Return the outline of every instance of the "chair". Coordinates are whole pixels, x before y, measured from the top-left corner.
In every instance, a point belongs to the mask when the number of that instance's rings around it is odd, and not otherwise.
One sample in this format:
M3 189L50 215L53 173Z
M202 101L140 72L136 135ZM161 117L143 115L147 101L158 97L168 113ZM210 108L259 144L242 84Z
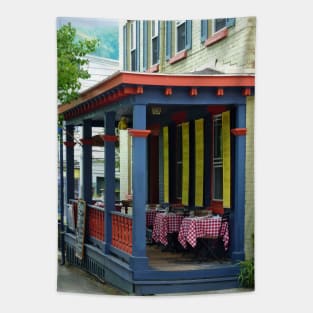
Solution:
M218 234L219 235L215 238L199 238L199 242L201 247L200 250L201 260L203 259L204 253L206 257L212 257L219 262L226 257L227 253L227 251L225 251L224 243L223 239L227 230L228 230L230 218L230 214L229 212L225 212L222 216L221 223Z
M220 228L219 233L216 244L215 249L215 253L218 257L220 259L225 258L227 254L227 251L225 250L224 241L224 237L227 231L229 232L230 218L230 213L228 212L222 215L221 225Z

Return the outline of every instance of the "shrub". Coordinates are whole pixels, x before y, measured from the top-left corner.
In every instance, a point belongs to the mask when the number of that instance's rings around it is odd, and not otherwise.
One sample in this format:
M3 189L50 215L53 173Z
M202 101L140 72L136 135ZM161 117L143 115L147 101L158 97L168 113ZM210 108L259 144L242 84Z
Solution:
M248 260L240 262L240 272L238 277L239 283L240 286L244 288L254 288L254 259L250 260Z

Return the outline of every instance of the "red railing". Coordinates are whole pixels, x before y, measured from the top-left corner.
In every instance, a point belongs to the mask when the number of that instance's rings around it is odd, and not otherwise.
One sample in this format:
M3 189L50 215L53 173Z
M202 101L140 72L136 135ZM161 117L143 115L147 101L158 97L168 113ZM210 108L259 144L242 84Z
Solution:
M87 226L88 234L89 236L101 241L104 241L104 208L97 206L88 204L87 207Z
M104 208L100 206L95 205L87 204L86 211L86 222L87 220L86 228L87 233L86 231L87 236L92 237L100 241L104 241L105 236L104 235L104 224L105 226L104 219L105 219ZM74 226L73 224L74 228L72 227L70 228L74 231L76 230L77 224L77 200L70 200L71 207L68 209L73 211L67 213L72 215Z
M129 216L124 215L117 213L113 213L112 211L112 246L121 250L129 254L133 253L132 252L132 218Z

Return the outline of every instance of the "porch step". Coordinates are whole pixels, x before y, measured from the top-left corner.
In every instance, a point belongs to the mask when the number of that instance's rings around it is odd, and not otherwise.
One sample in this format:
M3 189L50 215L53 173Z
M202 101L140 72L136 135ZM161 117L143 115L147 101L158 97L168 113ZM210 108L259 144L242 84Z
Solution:
M230 276L226 277L219 278L197 279L175 280L156 280L138 281L134 281L135 294L140 295L149 295L171 293L194 292L207 291L218 290L222 290L235 288L239 288L237 276Z

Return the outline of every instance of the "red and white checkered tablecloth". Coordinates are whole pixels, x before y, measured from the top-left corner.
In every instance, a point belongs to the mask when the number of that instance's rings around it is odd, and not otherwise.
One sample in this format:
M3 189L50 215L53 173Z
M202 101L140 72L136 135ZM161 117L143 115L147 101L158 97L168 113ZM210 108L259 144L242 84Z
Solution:
M184 217L181 215L170 214L162 213L157 213L155 217L152 234L152 238L155 242L159 242L166 246L168 244L167 235L168 233L179 232L179 231L182 221Z
M203 217L199 218L197 217L195 218L185 218L182 222L178 236L178 240L184 248L187 248L187 242L193 247L195 247L197 242L197 238L217 238L220 229L221 223L221 217L208 218L208 217L203 218ZM227 228L223 239L225 250L229 249L228 248L229 236L228 230L228 226L226 223L222 226Z
M147 228L149 226L153 226L154 224L155 217L157 212L155 211L157 210L149 210L151 211L146 211L146 224Z

